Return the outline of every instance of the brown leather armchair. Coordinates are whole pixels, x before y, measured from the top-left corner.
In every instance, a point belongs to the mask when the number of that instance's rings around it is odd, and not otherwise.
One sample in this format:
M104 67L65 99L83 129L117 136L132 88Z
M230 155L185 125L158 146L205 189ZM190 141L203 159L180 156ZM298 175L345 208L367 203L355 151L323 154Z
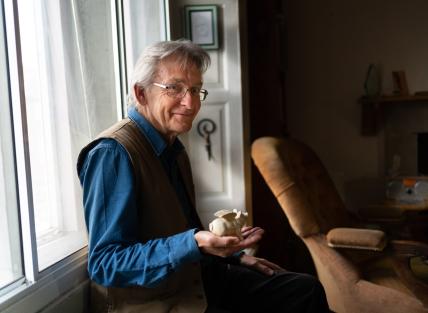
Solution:
M347 210L326 170L317 156L307 145L292 139L286 138L263 137L256 140L252 146L252 159L280 204L294 232L302 239L309 251L315 265L318 277L325 288L330 308L336 312L352 313L357 312L385 312L392 313L428 312L428 285L414 276L409 265L412 258L416 257L425 258L428 254L428 245L420 242L389 240L382 230L362 228L360 223Z

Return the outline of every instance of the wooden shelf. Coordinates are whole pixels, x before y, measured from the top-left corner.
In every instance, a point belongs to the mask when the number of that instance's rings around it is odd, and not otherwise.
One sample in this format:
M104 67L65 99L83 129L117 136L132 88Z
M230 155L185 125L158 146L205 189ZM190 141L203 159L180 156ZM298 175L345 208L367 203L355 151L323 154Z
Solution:
M422 102L426 102L428 105L428 95L386 95L378 97L372 97L362 96L359 100L362 106L362 115L361 134L364 136L373 136L377 134L381 126L382 114L383 109L388 105L393 104L400 104Z
M392 96L382 96L378 98L378 102L382 104L387 103L400 103L413 102L417 102L421 101L424 102L428 102L428 95L426 96L418 95L398 96L390 95Z
M390 200L385 200L384 203L369 206L370 208L379 209L397 209L403 211L424 211L428 210L428 201L424 201L419 203L406 203Z

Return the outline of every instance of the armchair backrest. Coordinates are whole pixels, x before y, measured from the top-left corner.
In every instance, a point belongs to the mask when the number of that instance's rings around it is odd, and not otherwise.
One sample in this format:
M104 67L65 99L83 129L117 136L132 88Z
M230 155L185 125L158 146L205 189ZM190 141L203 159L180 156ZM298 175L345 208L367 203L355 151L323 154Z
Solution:
M339 226L343 227L350 226L351 219L327 171L314 151L301 142L288 138L263 137L254 141L252 145L252 157L257 167L280 204L289 221L294 232L301 237L306 237L320 232L325 234L332 228Z

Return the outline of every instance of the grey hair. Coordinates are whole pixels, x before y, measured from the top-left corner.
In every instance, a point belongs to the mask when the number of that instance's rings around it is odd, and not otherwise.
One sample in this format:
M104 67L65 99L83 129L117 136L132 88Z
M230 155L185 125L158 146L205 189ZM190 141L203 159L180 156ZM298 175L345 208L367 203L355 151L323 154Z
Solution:
M186 68L188 64L195 65L196 67L202 74L206 72L211 62L210 57L206 51L199 46L188 40L181 39L174 41L164 41L158 42L146 47L136 62L130 82L128 103L131 105L136 104L134 90L134 85L137 85L146 88L152 84L154 79L157 75L158 67L161 61L171 56L175 57L181 68Z

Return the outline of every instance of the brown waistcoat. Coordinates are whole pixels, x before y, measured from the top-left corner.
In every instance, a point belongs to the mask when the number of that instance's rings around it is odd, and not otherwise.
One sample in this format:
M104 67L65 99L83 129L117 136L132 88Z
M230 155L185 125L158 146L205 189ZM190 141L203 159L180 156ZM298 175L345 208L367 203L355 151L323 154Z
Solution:
M166 237L185 231L187 223L175 191L170 182L161 162L148 141L133 121L127 118L119 122L103 132L92 142L82 149L78 159L78 171L80 171L87 153L102 138L112 138L119 142L126 150L133 166L137 204L139 211L140 228L139 239L143 243L151 239ZM91 306L92 312L138 313L147 312L153 313L180 312L204 312L206 305L206 301L201 280L199 263L185 265L178 271L172 274L155 288L135 287L122 288L112 287L106 288L91 281ZM189 161L187 155L184 151L177 158L178 165L194 209L194 190Z

